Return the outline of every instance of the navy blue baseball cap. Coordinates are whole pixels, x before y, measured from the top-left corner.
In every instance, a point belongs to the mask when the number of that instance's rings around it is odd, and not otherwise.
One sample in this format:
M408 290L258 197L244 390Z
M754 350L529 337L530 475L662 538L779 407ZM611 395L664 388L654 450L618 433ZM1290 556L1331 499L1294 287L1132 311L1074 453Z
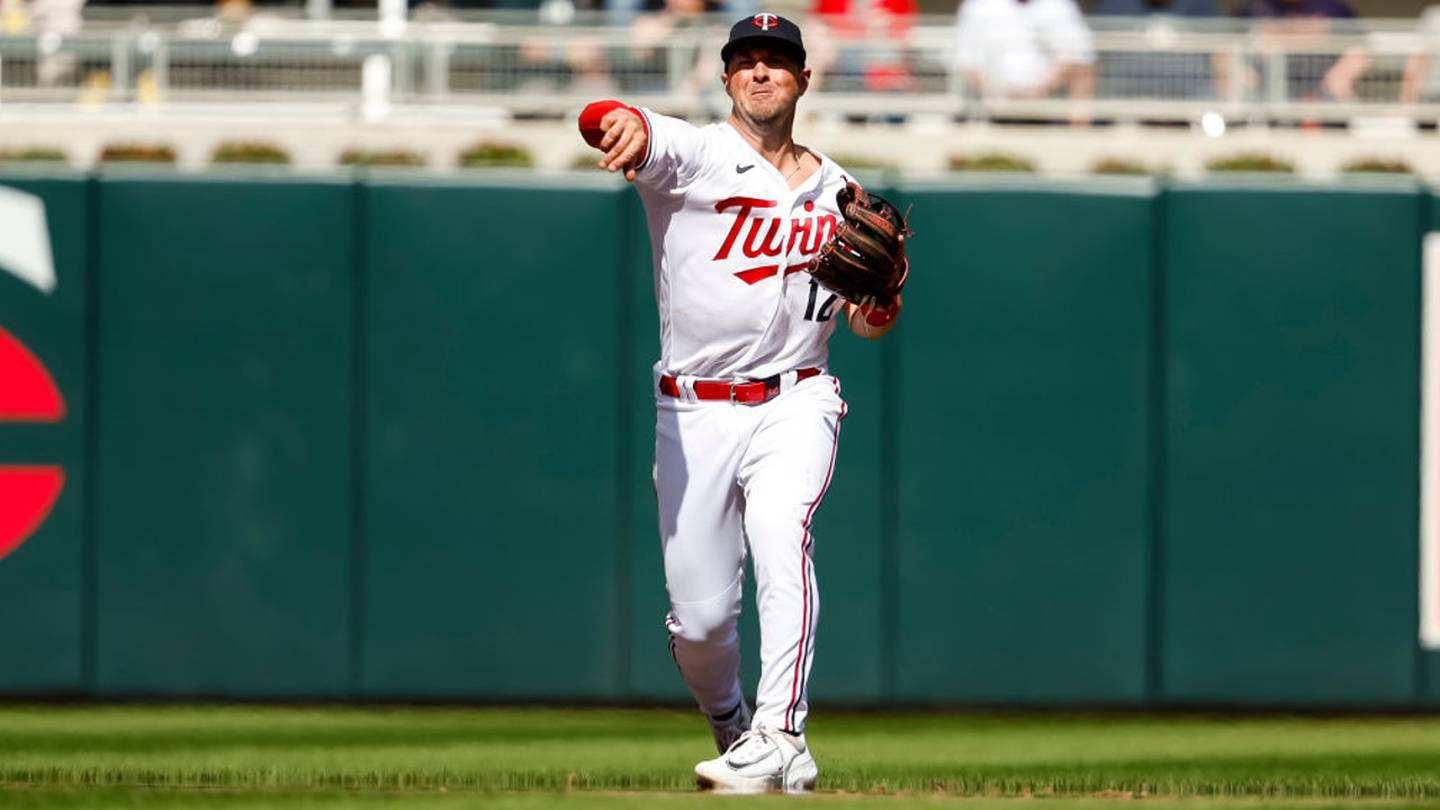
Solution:
M731 28L728 41L721 51L722 60L727 66L734 50L741 45L761 45L778 48L796 55L801 68L805 65L806 54L799 27L791 21L772 13L759 13L736 22Z

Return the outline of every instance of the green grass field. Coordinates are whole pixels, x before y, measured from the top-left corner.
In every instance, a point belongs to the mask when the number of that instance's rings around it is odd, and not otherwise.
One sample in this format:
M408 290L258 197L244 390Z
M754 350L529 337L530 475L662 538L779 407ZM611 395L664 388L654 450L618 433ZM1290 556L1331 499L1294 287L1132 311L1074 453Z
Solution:
M252 708L248 707L46 707L0 707L0 807L293 808L623 807L694 806L714 810L744 803L831 800L857 807L952 806L986 810L1042 799L1048 810L1101 810L1143 799L1147 805L1191 809L1220 803L1229 808L1287 807L1440 806L1440 718L1313 718L1010 714L818 714L807 733L822 769L817 797L715 797L693 793L692 764L711 752L707 727L696 713L666 710Z

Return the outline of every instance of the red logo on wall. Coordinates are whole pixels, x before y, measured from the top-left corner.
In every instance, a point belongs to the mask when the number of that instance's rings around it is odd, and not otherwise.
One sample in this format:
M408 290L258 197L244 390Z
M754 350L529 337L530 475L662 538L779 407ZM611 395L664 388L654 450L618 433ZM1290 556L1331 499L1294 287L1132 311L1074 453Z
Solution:
M64 402L49 372L29 350L8 331L0 326L0 422L56 423L63 419L65 412ZM64 485L64 471L59 465L16 465L0 464L0 558L5 557L33 534L49 515Z
M42 199L8 187L0 187L0 271L9 273L47 296L55 289L56 277ZM0 326L0 423L57 423L65 417L65 403L47 368L19 339ZM64 485L64 470L58 465L10 464L0 457L0 559L5 557L29 538L48 517Z

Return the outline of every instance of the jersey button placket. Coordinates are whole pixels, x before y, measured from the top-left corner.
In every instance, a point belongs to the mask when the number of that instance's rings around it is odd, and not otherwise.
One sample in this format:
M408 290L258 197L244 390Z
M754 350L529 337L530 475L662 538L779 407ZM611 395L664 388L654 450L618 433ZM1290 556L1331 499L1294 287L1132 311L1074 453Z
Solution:
M825 166L821 165L801 187L791 192L790 203L786 209L787 223L787 234L793 233L795 219L802 217L812 217L811 228L818 227L818 201L823 184L822 177ZM788 234L784 268L805 260L804 243L811 239L817 239L818 235L807 234L805 239L796 239L794 245L790 244ZM797 213L794 209L798 204L803 210ZM798 255L794 255L798 249Z
M782 236L782 249L780 255L776 257L779 280L779 306L783 308L786 297L786 292L789 277L786 271L789 266L791 247L789 243L789 236L794 225L793 208L797 197L776 168L773 175L780 180L781 192L777 197L781 202L779 209L783 217L780 228Z
M798 196L794 202L800 206L801 211L797 213L792 206L790 212L792 234L794 227L793 221L807 216L814 219L816 207L814 199L808 194ZM807 231L802 238L797 237L787 251L787 266L805 260L805 243L816 237ZM811 228L815 228L815 224L812 220Z

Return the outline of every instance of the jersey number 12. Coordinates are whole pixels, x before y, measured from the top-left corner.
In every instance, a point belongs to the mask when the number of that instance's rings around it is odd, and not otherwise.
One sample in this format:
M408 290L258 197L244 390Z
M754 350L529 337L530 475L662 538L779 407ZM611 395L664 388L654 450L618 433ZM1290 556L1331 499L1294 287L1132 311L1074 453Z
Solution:
M805 320L820 322L828 321L832 317L834 308L840 298L835 294L831 292L820 306L817 313L816 305L820 286L817 280L811 279L810 284L808 302L804 316Z

